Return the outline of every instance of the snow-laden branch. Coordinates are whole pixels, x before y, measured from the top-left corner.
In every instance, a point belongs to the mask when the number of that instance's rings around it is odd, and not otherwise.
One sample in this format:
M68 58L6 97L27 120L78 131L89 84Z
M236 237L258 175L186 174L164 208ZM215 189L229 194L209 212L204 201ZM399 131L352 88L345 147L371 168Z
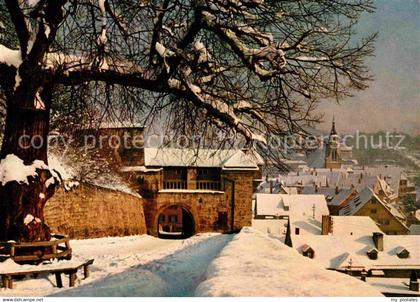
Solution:
M285 58L285 54L279 45L273 42L273 38L270 34L262 33L248 26L225 27L225 26L218 24L216 16L207 11L202 13L208 28L216 33L222 40L227 42L238 57L242 60L245 65L259 76L262 80L266 80L280 74L287 62ZM245 35L258 41L261 46L260 48L254 48L248 47L244 41L239 36L238 34Z
M17 68L21 65L22 61L21 52L20 50L14 50L7 47L1 44L0 45L0 64L3 64Z

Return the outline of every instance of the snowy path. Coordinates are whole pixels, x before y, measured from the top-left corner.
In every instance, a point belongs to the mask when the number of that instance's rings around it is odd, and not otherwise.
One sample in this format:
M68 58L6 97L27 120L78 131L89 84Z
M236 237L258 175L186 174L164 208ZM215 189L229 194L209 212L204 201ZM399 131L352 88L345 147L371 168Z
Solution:
M183 248L162 258L157 259L150 262L132 267L120 273L110 275L106 277L90 283L76 288L57 293L57 295L64 296L192 296L199 283L203 281L208 267L210 263L218 254L223 247L231 240L232 236L222 235L213 235L198 242L194 240L185 240Z

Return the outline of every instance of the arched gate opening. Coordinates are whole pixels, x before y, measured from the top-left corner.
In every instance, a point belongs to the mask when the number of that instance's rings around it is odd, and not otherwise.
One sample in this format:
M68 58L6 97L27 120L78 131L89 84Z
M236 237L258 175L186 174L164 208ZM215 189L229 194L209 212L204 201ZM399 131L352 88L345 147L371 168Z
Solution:
M172 205L162 210L157 217L158 221L157 223L158 227L158 237L165 239L184 239L192 236L195 232L194 218L192 214L189 210L184 207L180 205Z

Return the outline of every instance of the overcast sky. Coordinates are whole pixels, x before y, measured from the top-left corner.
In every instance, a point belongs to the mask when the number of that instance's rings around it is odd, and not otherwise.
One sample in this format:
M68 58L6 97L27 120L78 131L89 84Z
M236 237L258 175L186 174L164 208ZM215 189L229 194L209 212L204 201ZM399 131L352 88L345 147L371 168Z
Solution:
M369 59L368 64L375 77L375 81L371 83L368 90L358 93L352 98L346 100L340 105L330 102L323 102L319 108L325 115L325 123L319 127L323 130L329 130L333 113L337 123L337 127L340 132L371 131L380 129L387 130L400 130L414 134L420 134L420 0L375 0L377 9L375 13L363 17L360 23L359 31L369 33L379 31L379 36L376 44L375 57Z

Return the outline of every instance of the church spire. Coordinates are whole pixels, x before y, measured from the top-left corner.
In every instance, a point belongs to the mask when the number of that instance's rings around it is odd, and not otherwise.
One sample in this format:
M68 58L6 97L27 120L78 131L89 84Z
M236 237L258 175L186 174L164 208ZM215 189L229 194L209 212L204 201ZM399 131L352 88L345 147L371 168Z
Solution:
M335 127L335 118L333 114L332 126L331 130L330 135L336 135L337 133Z

